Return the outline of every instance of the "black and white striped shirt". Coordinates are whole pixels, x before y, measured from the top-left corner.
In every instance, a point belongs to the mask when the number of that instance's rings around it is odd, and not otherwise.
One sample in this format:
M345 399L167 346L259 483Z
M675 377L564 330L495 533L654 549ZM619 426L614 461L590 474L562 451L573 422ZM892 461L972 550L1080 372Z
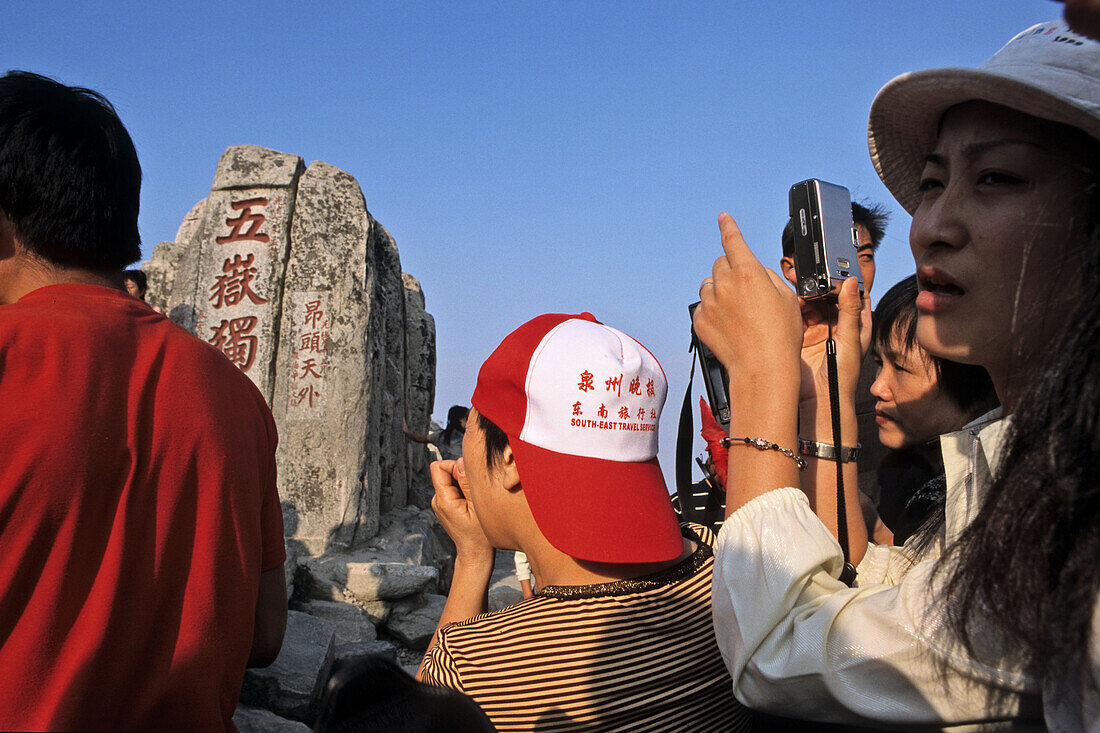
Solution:
M422 673L423 681L467 693L479 704L499 731L748 731L751 714L732 697L732 683L719 653L711 622L712 532L698 525L688 525L684 535L698 542L697 550L677 566L653 575L611 583L582 586L547 586L532 600L445 627L428 653Z

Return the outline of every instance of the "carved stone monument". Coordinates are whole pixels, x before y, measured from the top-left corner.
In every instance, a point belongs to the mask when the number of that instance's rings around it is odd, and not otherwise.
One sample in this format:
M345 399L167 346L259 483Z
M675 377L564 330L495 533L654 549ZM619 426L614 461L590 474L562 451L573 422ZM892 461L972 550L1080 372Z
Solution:
M406 444L401 423L423 431L430 418L434 388L434 322L424 309L423 295L415 279L402 273L395 241L371 216L356 180L345 172L319 161L306 168L299 157L254 146L229 147L218 163L211 192L187 214L174 242L160 243L144 268L149 276L149 301L164 308L172 319L221 351L253 380L271 406L279 431L277 466L288 536L313 554L362 548L379 530L380 512L409 504L411 479L414 497L428 494L425 448Z

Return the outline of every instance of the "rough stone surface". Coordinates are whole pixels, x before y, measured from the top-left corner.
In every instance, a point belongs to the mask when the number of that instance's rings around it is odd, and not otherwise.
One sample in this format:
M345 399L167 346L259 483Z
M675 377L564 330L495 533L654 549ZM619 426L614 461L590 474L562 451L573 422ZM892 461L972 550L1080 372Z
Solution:
M352 553L330 553L317 557L305 557L300 560L296 581L296 598L301 601L315 600L346 601L349 591L375 624L386 621L391 609L383 602L398 599L426 590L447 592L453 572L455 547L430 510L405 507L382 514L381 531L360 550Z
M229 147L223 154L216 171L212 188L216 190L245 189L256 187L292 187L301 172L301 158L252 145L238 145Z
M335 653L337 662L368 656L382 656L393 661L398 662L397 648L391 643L387 641L363 641L354 643L336 645Z
M191 242L200 231L205 215L206 198L203 198L192 207L185 216L178 229L174 242L183 243Z
M196 313L195 335L222 351L250 377L270 405L274 386L274 359L278 338L283 286L297 176L303 166L300 158L253 146L236 146L228 149L219 160L214 187L207 198L198 251L198 279L193 303ZM295 172L293 177L274 185L259 177L249 182L240 175L247 170L265 171L275 158L282 159L284 167Z
M420 597L405 600L395 603L392 615L386 626L387 631L402 643L413 649L423 652L429 644L442 613L446 600L446 596L427 593Z
M232 718L235 725L240 733L309 733L311 729L304 723L283 718L270 711L245 705L239 705Z
M349 174L319 161L305 170L300 157L254 146L228 147L218 162L211 191L186 214L174 241L160 244L144 267L150 277L151 302L163 308L172 319L222 351L251 377L270 404L280 432L278 473L289 537L308 555L359 549L379 531L382 513L412 502L426 505L428 486L424 450L411 451L401 430L403 422L426 429L434 395L434 320L424 311L424 295L414 277L402 274L397 246L388 232L370 216L358 185Z
M285 277L273 413L282 430L278 450L280 496L294 504L299 515L296 536L316 551L351 547L374 535L378 527L378 479L368 475L368 426L374 418L369 398L368 370L371 357L362 333L373 306L367 284L368 243L372 224L357 182L348 173L317 161L299 178L291 236L292 246Z
M368 562L370 563L348 563L346 587L361 601L398 600L437 587L438 572L434 567L396 563Z
M421 435L427 435L431 430L431 414L433 409L435 393L436 352L434 319L425 311L425 298L419 282L411 274L403 273L406 320L406 369L405 373L406 395L406 418L410 430ZM433 492L428 467L432 457L426 445L409 440L407 449L409 471L408 478L408 503L427 509Z
M405 294L398 251L394 240L383 226L374 221L371 234L368 282L373 302L366 331L371 362L365 387L370 390L371 413L374 419L368 431L366 443L369 454L367 473L369 477L378 476L377 485L380 489L379 506L382 512L405 505L407 500L407 441L402 431L402 425L405 418L405 328Z
M247 669L239 701L245 704L266 709L284 717L309 723L313 720L323 687L329 676L335 656L335 629L331 622L295 611L289 611L287 628L280 654L272 665L264 669Z
M494 570L490 580L490 586L488 592L488 607L491 612L522 602L523 598L522 590L515 572L514 552L509 550L497 550L495 554Z
M333 626L335 634L335 643L339 645L377 640L377 633L373 624L362 609L350 603L316 600L298 604L295 610L329 621Z

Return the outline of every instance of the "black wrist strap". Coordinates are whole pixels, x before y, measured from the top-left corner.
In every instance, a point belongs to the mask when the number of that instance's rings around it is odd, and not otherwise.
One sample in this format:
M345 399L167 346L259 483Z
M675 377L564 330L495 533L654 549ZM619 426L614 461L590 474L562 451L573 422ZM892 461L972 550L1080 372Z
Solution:
M850 560L848 541L847 514L844 489L843 472L844 463L836 460L837 517L838 523L837 535L844 561L844 567L839 579L851 588L854 584L856 571ZM833 328L829 325L829 336L826 342L827 368L829 383L829 392L833 438L833 445L838 446L844 445L841 440L840 401L838 370L836 356L836 344L831 332Z
M697 514L692 495L691 468L691 455L694 435L691 399L693 379L697 357L696 349L692 349L692 362L679 420L676 449L675 472L676 489L680 507L682 520L699 523L703 520Z

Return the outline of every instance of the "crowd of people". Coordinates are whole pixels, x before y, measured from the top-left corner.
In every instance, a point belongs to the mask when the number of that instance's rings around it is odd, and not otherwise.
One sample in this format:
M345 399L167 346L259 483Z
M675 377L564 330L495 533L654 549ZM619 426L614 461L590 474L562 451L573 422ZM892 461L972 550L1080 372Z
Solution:
M729 434L710 434L723 518L698 524L700 506L674 508L657 458L657 429L668 386L659 362L639 341L585 313L540 315L512 331L481 366L470 408L454 406L444 430L408 438L437 445L432 508L457 549L450 594L415 681L378 658L346 664L331 679L317 726L322 730L678 730L986 728L1100 731L1100 41L1100 3L1077 0L1060 20L1023 30L978 69L934 69L902 75L882 88L870 109L869 152L883 183L912 217L910 240L916 274L889 288L872 315L869 296L885 220L874 206L853 208L863 289L852 277L826 302L798 298L790 249L785 246L778 273L761 266L729 214L718 216L722 251L701 283L693 327L729 372ZM9 72L0 82L0 725L8 729L229 729L246 666L271 664L282 644L287 612L282 517L275 485L276 427L262 395L237 367L143 302L144 275L124 269L139 257L137 217L141 170L129 135L105 97L26 72ZM524 602L489 613L486 599L497 549L521 552L531 575ZM888 451L877 473L877 523L865 521L857 470L861 440L876 439ZM860 384L875 404L875 435L859 432Z

